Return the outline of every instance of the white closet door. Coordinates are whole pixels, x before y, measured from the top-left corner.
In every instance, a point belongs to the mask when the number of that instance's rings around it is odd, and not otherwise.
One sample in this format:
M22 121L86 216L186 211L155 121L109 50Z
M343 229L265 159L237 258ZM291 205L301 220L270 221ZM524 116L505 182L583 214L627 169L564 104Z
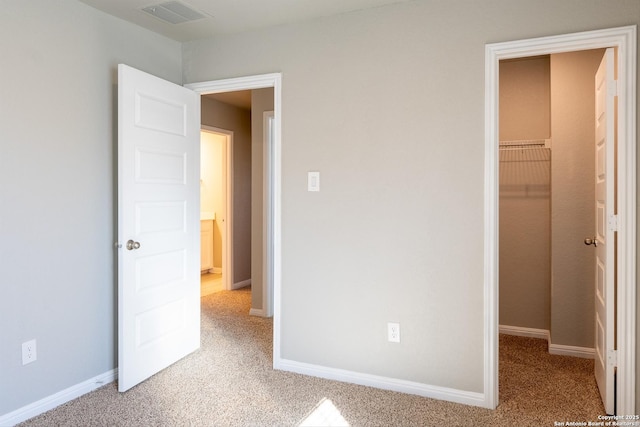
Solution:
M614 256L615 242L614 192L615 152L615 116L614 111L616 91L616 83L614 79L614 49L610 48L606 51L595 77L596 103L595 147L596 163L596 189L595 193L596 223L595 237L596 267L595 313L596 317L595 344L595 376L605 409L608 414L615 414L614 384L615 362L614 334L615 330L615 260Z

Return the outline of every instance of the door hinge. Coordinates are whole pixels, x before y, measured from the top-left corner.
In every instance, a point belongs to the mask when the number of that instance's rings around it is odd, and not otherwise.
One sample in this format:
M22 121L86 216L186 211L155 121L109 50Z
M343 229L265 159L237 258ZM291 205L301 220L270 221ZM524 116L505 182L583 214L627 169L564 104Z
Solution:
M607 362L609 366L617 367L618 363L617 350L610 350L608 353L608 358Z
M618 215L613 214L609 216L608 225L610 231L618 231Z

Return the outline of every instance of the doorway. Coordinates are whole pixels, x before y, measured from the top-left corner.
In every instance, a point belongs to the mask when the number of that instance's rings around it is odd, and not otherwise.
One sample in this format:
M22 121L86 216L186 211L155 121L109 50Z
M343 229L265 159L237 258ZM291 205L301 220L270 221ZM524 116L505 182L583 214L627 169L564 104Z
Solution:
M505 60L500 62L499 224L499 295L499 311L500 333L543 339L549 354L594 359L596 366L601 366L595 355L605 353L596 349L595 306L596 295L595 274L596 266L595 247L582 244L584 239L593 235L597 225L594 204L596 181L596 165L594 151L596 137L594 114L596 102L595 76L605 53L604 48ZM583 378L585 399L590 399L597 408L593 366L590 375ZM562 390L566 382L547 385L552 390ZM567 364L579 363L586 367L592 362L565 359ZM549 380L558 368L550 364ZM501 359L503 351L510 353L500 345Z
M268 217L261 258L260 271L268 272L259 283L254 283L252 271L247 281L236 274L238 263L237 257L230 253L228 258L233 258L233 263L230 267L233 271L234 280L230 284L232 288L251 283L252 287L252 307L251 314L267 317L274 316L274 366L279 359L279 314L280 242L280 121L281 113L280 74L261 75L189 84L184 86L194 91L202 96L207 95L241 91L250 91L268 88L273 88L273 99L270 106L264 110L273 110L272 149L270 150L272 163L268 169L270 173L265 181L271 182L271 192L266 196L270 210ZM234 148L230 154L232 160L235 156L234 152L237 144L237 135L234 135ZM237 233L232 232L233 236L235 251L237 253ZM231 193L230 199L234 198L233 193L238 191L235 179L233 185L234 189ZM263 223L263 210L261 205L259 223ZM238 214L231 206L234 223ZM258 119L262 127L263 117L261 113ZM253 297L254 292L258 296L257 301ZM250 268L253 269L253 261ZM235 226L236 232L239 227Z
M605 53L603 49L596 49L506 60L500 62L500 132L499 155L500 261L500 330L515 335L537 336L549 341L549 353L594 358L594 327L595 252L593 246L582 245L584 238L593 236L596 223L594 205L595 189L594 122L595 100L594 81L596 72Z
M232 261L230 256L233 252L232 223L232 212L230 198L232 191L233 164L230 155L233 145L233 132L203 124L201 129L200 184L201 238L201 295L205 296L216 291L232 289L233 278Z
M635 146L636 118L635 94L636 71L636 27L623 27L613 29L487 45L485 60L486 67L485 122L485 277L484 285L485 329L485 384L484 388L485 406L495 408L498 404L498 249L498 207L499 75L499 61L508 59L612 47L617 48L618 90L618 150L616 156L617 161L618 209L617 227L618 237L616 244L618 259L616 272L618 287L616 298L618 312L617 317L617 409L618 414L635 414L635 348L636 334L635 323L636 301L635 283L636 221L636 150Z

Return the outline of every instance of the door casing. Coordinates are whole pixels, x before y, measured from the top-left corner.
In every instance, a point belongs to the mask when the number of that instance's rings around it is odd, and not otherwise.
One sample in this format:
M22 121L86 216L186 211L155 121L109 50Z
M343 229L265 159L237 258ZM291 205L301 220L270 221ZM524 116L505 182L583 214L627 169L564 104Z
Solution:
M263 265L263 277L265 289L273 289L273 251L268 249L273 246L272 240L274 235L273 230L273 184L274 144L275 116L274 111L265 111L263 114L263 167L266 177L263 183L263 193L265 196L263 224L263 245L265 249L265 259ZM273 315L273 292L263 292L263 306L262 315L269 317Z
M484 407L495 409L498 404L498 228L498 198L499 80L499 60L612 47L617 48L618 90L618 141L617 164L618 199L617 280L617 333L618 353L616 394L617 398L617 414L635 414L636 310L636 176L637 165L636 151L636 25L616 28L523 40L489 44L485 48L485 164L484 282Z

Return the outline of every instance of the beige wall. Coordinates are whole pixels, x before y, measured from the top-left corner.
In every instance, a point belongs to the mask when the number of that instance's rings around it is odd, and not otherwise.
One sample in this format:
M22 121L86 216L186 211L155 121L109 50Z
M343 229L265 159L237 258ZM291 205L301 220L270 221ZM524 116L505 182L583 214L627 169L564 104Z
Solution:
M265 228L264 223L265 218L264 211L264 160L263 156L264 142L263 112L272 111L274 107L274 97L273 88L252 90L252 106L251 115L252 137L252 216L251 272L252 284L252 308L258 310L264 310L263 304L264 284L263 270L266 251L266 244L264 237Z
M235 107L204 96L201 104L202 124L233 131L233 193L232 197L233 201L233 283L239 283L251 279L251 116L250 111Z
M584 245L584 238L593 235L595 228L594 188L595 184L595 108L594 85L595 73L603 54L601 50L551 55L551 92L553 149L552 174L552 211L551 228L552 276L551 343L593 348L594 330L595 251L593 247Z
M550 161L542 161L544 153L537 149L500 151L499 254L499 321L500 325L548 330L550 310ZM501 61L499 73L500 140L546 139L550 137L550 60L548 56ZM530 186L546 186L546 190L527 191Z
M501 61L499 72L499 92L500 140L545 139L550 138L550 61L549 56L538 56L540 57L523 58Z
M496 0L447 2L420 0L260 31L183 44L184 81L191 82L282 71L282 216L281 353L284 358L300 362L476 392L483 392L484 171L485 45L489 43L640 23L640 3L635 0L606 1L556 0L528 1ZM322 171L322 189L318 194L306 192L306 173L310 170ZM400 322L403 340L399 346L386 342L386 322Z
M3 0L0 16L0 136L0 416L83 383L117 367L117 318L115 249L116 234L117 66L121 62L176 83L181 83L182 66L180 44L105 14L74 0ZM21 343L36 338L38 359L34 364L22 366L20 357Z

